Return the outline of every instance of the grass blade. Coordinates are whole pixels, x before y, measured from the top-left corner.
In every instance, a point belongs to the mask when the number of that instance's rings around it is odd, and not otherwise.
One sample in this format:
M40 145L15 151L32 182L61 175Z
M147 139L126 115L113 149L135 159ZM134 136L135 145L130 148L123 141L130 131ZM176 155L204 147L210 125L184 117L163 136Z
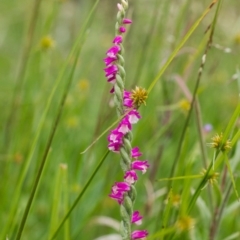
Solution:
M94 177L95 176L102 165L104 161L109 153L109 150L107 150L107 151L103 157L102 158L95 170L91 176L81 192L74 202L72 206L69 210L67 214L65 216L57 229L53 235L50 239L52 240L55 239L61 229L66 221L68 219L72 212L75 208L82 197L88 188Z
M172 53L166 62L157 75L148 88L148 93L150 93L157 82L170 64L173 60L179 51L189 38L197 28L206 15L208 14L211 9L217 1L218 0L214 0L210 5L203 13L200 17L194 24L187 33L183 39L178 45Z

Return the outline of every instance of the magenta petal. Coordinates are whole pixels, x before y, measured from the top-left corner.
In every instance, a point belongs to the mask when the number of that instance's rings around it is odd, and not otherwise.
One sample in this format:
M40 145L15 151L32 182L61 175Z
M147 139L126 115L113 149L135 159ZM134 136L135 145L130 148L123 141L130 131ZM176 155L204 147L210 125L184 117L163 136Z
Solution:
M132 108L133 106L133 100L131 99L124 99L123 101L123 105L128 108Z
M126 32L126 28L124 27L120 27L119 30L120 33L125 33Z
M108 53L106 53L108 57L115 58L118 53L121 49L119 46L116 45L112 47L106 52Z
M108 149L113 152L119 152L122 144L119 142L112 142L108 144Z
M116 58L118 57L108 57L104 58L105 65L107 66L111 64L118 59Z
M142 154L139 150L139 148L138 147L134 147L134 149L133 147L131 152L132 158L137 158L141 156Z
M117 129L118 129L118 131L124 134L129 133L127 132L131 131L132 127L130 122L129 121L127 117L123 118L119 125Z
M127 114L129 122L132 124L134 124L138 122L138 121L141 117L138 111L134 109L135 110L132 110Z
M136 172L133 170L129 170L131 171L126 171L125 176L124 174L124 179L127 183L132 184L134 184L138 179Z
M130 98L131 94L131 92L124 90L124 98Z
M137 160L133 162L132 162L131 166L133 170L139 170L143 172L141 173L145 173L147 169L150 166L147 160L143 161Z
M114 87L112 87L110 91L111 94L115 92Z
M131 92L129 92L125 90L124 91L123 98L123 102L124 106L128 108L132 108L133 106L133 100L131 98Z
M109 197L113 199L118 201L119 205L120 204L123 202L123 198L124 194L123 192L115 192L117 193L113 193L109 194Z
M122 43L122 37L123 36L119 35L115 37L113 41L114 44L118 44Z
M118 70L118 67L115 65L111 65L109 66L105 68L104 67L105 75L107 77L111 75L116 74Z
M140 215L139 211L135 211L132 215L132 217L131 222L137 224L135 225L140 225L142 222L142 218L144 218Z
M108 136L108 140L110 143L113 142L118 143L122 143L123 134L116 129L112 130Z
M116 182L112 188L112 192L114 193L119 192L127 192L131 189L130 185L126 182Z
M123 19L123 24L131 24L132 22L132 20L128 19L124 18L126 19Z
M139 239L143 239L147 237L148 236L148 232L145 230L136 230L132 232L131 236L132 240Z

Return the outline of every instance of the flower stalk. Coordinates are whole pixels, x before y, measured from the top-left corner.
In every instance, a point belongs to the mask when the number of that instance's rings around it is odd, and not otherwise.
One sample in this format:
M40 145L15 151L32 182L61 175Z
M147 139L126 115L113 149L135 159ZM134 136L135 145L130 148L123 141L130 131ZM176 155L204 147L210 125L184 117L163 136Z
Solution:
M138 147L132 148L131 144L132 136L132 125L138 122L141 117L138 111L139 106L144 103L147 97L147 93L145 89L138 87L133 91L129 92L124 89L126 75L124 66L125 62L124 60L123 35L126 31L125 25L133 22L129 19L125 18L126 12L128 8L128 0L121 0L121 3L117 4L118 9L116 25L115 26L115 37L113 41L114 46L109 49L106 54L107 56L104 60L106 67L104 70L107 81L114 85L110 91L113 95L115 105L118 117L122 117L118 125L115 129L111 130L108 136L108 147L110 151L120 154L121 157L120 164L124 174L122 182L115 182L109 196L113 199L117 201L120 206L121 221L120 232L123 240L140 239L144 239L149 233L145 230L138 230L132 231L132 223L141 224L142 218L138 211L133 211L133 207L136 197L135 183L138 179L136 171L141 171L145 173L149 165L147 160L143 161L138 159L142 154Z

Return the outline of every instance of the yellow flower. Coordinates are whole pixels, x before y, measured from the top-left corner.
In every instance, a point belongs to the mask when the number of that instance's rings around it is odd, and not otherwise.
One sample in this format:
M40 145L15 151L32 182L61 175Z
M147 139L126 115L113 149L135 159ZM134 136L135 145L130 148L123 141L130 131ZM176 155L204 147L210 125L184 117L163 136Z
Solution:
M136 86L135 90L132 90L131 95L131 99L133 100L133 104L138 108L142 104L146 105L146 100L148 96L147 91L143 88Z
M79 122L78 123L78 118L73 116L74 117L69 117L66 122L66 125L70 128L76 128L77 127Z
M180 232L187 231L193 228L195 223L195 220L189 216L182 216L177 220L176 225L177 228Z
M85 79L83 79L78 82L78 86L79 90L84 91L88 90L89 88L89 81Z
M187 111L191 110L190 109L190 102L188 100L184 99L183 99L179 102L179 106L182 110Z
M237 45L240 45L240 33L239 33L235 36L234 41Z
M47 50L54 47L55 45L55 43L53 39L49 36L45 36L41 39L40 44L41 49L46 50Z

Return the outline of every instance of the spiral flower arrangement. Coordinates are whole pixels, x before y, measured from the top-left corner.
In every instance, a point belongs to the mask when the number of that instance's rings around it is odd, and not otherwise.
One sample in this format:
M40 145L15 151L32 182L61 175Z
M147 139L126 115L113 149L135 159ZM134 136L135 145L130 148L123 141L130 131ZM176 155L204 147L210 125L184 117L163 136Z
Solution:
M120 206L121 222L120 232L123 240L138 239L144 239L149 233L145 230L138 230L132 231L132 224L140 225L142 221L142 217L138 211L134 211L133 207L136 197L136 191L135 184L138 179L137 171L141 171L144 174L149 167L149 164L147 160L139 160L139 158L142 154L139 149L139 147L131 147L132 131L132 125L137 123L141 117L138 109L141 104L145 104L147 96L146 90L140 87L136 87L134 91L128 91L124 89L125 81L124 59L123 55L124 51L123 44L123 35L126 31L125 24L132 24L132 20L125 18L126 12L128 8L128 1L124 0L121 0L121 3L117 4L118 10L117 17L117 21L115 26L116 32L115 38L113 40L114 45L107 50L104 60L106 67L104 70L107 81L113 85L110 93L114 95L114 103L116 107L118 117L121 117L121 120L116 128L110 131L108 138L108 146L109 150L116 153L120 153L121 159L120 164L124 173L123 180L114 184L109 195L113 199L117 201Z

